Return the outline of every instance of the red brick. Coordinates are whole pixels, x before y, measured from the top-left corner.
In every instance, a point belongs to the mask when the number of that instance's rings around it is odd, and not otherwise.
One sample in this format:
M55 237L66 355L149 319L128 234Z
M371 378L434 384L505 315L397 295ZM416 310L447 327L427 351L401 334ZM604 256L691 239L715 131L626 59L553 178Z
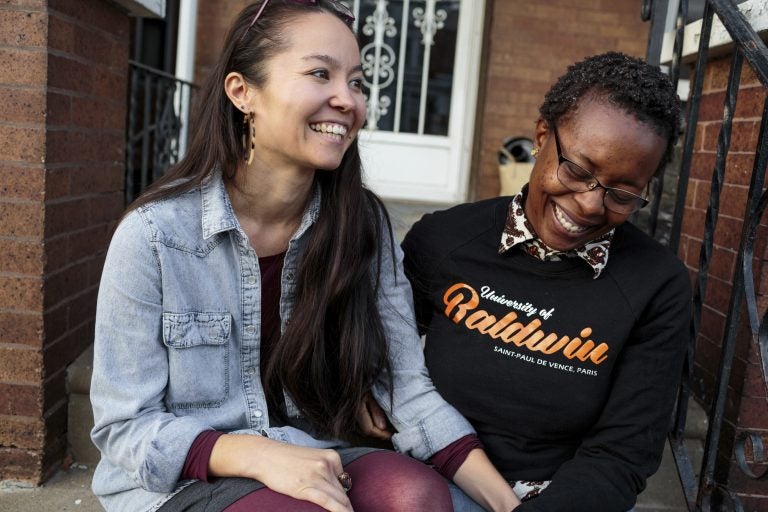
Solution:
M95 318L98 287L93 287L73 299L68 305L68 322L70 326L76 326L88 322L92 322Z
M48 17L48 45L50 49L65 53L73 54L75 46L75 35L78 29L71 20L61 16L56 11L51 11Z
M747 187L730 185L727 181L723 186L720 198L720 215L742 219L744 214L745 206L747 202L748 195L748 191Z
M710 274L725 281L731 281L734 275L734 269L736 256L736 252L715 248L712 253L712 258L709 269Z
M734 492L747 494L755 497L767 495L765 480L755 480L750 478L742 472L734 460L731 462L730 471L728 477L728 487ZM764 471L768 465L764 464L750 464L751 471L759 474ZM761 511L766 510L761 508L749 508L742 510L755 511ZM764 442L768 441L767 436L763 436Z
M66 380L67 376L67 372L65 368L58 372L50 372L50 375L46 377L43 383L43 394L42 411L47 411L52 409L57 403L68 400L67 384Z
M763 511L768 510L768 498L764 490L761 495L738 495L739 499L744 510L751 511ZM753 468L753 473L759 474L767 469L764 464L763 468Z
M705 302L708 306L726 315L730 302L731 286L729 282L724 282L710 276L708 280L705 295Z
M46 71L46 54L41 51L23 50L8 48L0 48L0 83L8 85L32 85L45 86L47 78Z
M17 344L24 344L39 348L42 344L43 323L39 313L28 313L0 312L0 343Z
M704 306L702 310L699 332L710 340L719 340L723 338L725 327L725 316L723 313L715 311L714 309Z
M704 211L709 207L711 196L711 182L703 180L691 180L689 184L689 188L694 185L695 198L691 202L690 206L696 209Z
M709 91L725 89L727 85L730 68L730 58L711 59L708 63L705 73L704 91Z
M48 92L46 100L47 102L47 122L48 126L61 126L68 125L72 122L71 105L72 98L70 96L52 92Z
M76 263L53 274L46 276L45 281L45 295L44 297L45 309L48 309L68 299L71 295L88 286L88 261Z
M42 452L24 449L0 447L0 480L11 480L26 481L34 485L39 484L41 480L42 466Z
M754 168L754 154L747 154L731 152L727 156L726 181L734 185L749 186Z
M0 416L0 446L33 450L40 450L43 448L44 433L44 427L43 422L34 418L17 416Z
M72 123L77 127L116 131L121 133L125 130L126 110L125 105L117 105L113 103L92 98L78 98L76 97L72 99Z
M724 110L725 93L724 91L702 95L699 110L698 122L713 121L722 121Z
M105 224L101 224L69 235L69 248L68 253L70 261L77 261L88 257L92 257L96 254L103 253L108 246L111 233L109 226Z
M703 233L705 218L705 212L702 210L685 208L682 226L682 232L694 236L700 237Z
M111 34L106 32L91 30L81 27L75 31L74 46L74 53L78 56L99 66L103 66L108 67L112 64L111 60L112 52L112 42L113 38Z
M734 112L734 117L738 119L745 118L760 119L763 111L766 98L766 90L762 87L752 87L750 88L741 88L738 95L736 108Z
M119 191L95 196L90 199L90 218L93 225L103 223L108 223L119 218L125 208L124 201L124 197L123 192Z
M768 393L768 383L763 378L761 365L757 361L747 365L744 381L743 396L750 398L765 398Z
M71 178L71 186L73 191L78 194L89 194L111 192L118 192L122 194L124 189L125 177L125 166L123 162L108 164L109 163L87 166L83 166L72 169Z
M42 128L23 127L19 127L4 125L0 125L0 160L35 163L41 163L44 161L45 139L45 132Z
M3 221L0 225L0 236L36 237L42 235L43 225L43 206L39 203L10 203L0 202L0 217Z
M41 416L42 412L42 398L41 387L38 385L27 385L4 383L0 383L0 417L5 416L25 416L32 417Z
M80 198L71 200L47 204L46 209L45 237L48 238L82 229L88 226L90 222L89 216L90 214L88 200L87 198Z
M54 201L65 198L73 194L79 195L79 191L72 189L70 177L74 169L62 167L57 167L49 170L46 174L45 189L45 198L47 202Z
M18 277L0 276L0 306L7 309L11 309L31 311L39 310L42 305L43 296L41 282L40 278Z
M731 138L730 151L745 152L755 153L757 144L757 137L759 130L760 121L734 121L732 131Z
M735 219L724 217L721 215L717 222L717 226L715 230L715 246L722 247L736 251L739 249L743 222L739 219Z
M113 35L119 39L128 39L128 18L116 5L98 0L48 0L49 9L55 13L57 12L76 19L78 25L89 26Z
M16 166L4 165L0 161L0 202L4 199L22 199L40 201L44 199L45 170L40 166L32 166L24 165Z
M33 275L42 273L43 267L43 250L42 243L38 242L23 241L8 239L0 239L0 272L8 272Z
M50 376L59 371L64 369L76 359L93 341L92 325L87 323L82 325L46 348L44 351L43 360L45 371L44 377Z
M17 88L11 87L0 87L0 119L7 123L44 123L46 118L45 95L43 91Z
M65 56L51 54L48 58L48 64L49 86L70 91L77 92L81 94L91 94L93 89L92 84L97 70L93 67L86 64Z
M44 274L51 274L71 263L69 251L69 234L53 237L45 240L44 244L45 254L45 267Z
M63 303L46 310L43 316L43 320L46 337L46 343L52 342L58 339L69 330L68 317L69 313L68 308L68 304Z
M42 374L42 355L39 350L35 350L19 348L10 348L0 345L0 381L15 381L18 383L26 383L35 384L40 382Z
M32 47L44 47L46 44L46 28L47 18L45 14L41 12L28 12L9 10L0 10L0 45L5 46Z

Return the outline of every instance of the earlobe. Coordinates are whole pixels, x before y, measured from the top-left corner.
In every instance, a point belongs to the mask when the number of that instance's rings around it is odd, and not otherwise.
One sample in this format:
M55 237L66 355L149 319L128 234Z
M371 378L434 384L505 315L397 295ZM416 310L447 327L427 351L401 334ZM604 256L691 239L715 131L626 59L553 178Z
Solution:
M242 74L235 72L231 72L226 77L224 81L224 88L227 96L236 108L246 113L249 97L249 87Z

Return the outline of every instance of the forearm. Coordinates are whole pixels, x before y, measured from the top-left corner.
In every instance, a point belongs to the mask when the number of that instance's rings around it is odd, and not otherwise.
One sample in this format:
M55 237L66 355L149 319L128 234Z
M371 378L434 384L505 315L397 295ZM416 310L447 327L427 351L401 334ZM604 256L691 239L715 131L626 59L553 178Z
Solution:
M482 449L475 449L470 452L465 461L459 468L454 477L454 482L468 495L487 510L495 512L508 512L514 510L520 503L509 485L494 467Z

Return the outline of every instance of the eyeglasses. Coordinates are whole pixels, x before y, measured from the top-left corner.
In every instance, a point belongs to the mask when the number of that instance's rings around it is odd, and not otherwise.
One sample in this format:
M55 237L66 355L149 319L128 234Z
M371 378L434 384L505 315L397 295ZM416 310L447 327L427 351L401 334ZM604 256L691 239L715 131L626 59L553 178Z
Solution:
M643 197L623 189L605 186L598 181L594 174L563 156L561 146L556 127L552 127L557 151L558 163L557 176L562 185L574 192L588 192L600 187L605 191L603 198L603 204L605 208L616 213L627 215L632 214L647 205L649 201Z
M355 18L352 12L343 4L334 0L325 0L343 20L348 25L354 22ZM243 37L256 23L270 0L264 0L245 32L244 32ZM318 0L290 0L292 3L311 6L315 6L318 4Z

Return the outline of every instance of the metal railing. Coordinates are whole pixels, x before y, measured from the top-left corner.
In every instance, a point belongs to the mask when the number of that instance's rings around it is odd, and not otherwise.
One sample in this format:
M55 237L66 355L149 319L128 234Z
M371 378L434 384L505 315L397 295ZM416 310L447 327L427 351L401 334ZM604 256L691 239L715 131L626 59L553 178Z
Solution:
M731 279L731 288L719 363L711 406L708 413L709 423L701 468L697 477L684 441L687 405L691 394L690 382L694 361L694 344L699 331L710 266L712 261L715 230L718 220L726 166L733 130L733 121L743 64L750 66L764 90L768 90L768 49L732 0L706 0L697 58L688 104L688 112L674 210L669 236L669 248L677 253L680 239L702 91L714 16L718 17L734 42L723 110L723 117L717 143L714 167L711 174L711 190L706 215L693 300L694 315L685 375L681 386L674 424L669 437L688 508L692 511L731 510L743 511L744 507L737 495L723 478L728 472L718 454L722 447L733 445L733 456L739 469L750 479L766 479L768 468L756 473L752 468L767 463L762 437L759 433L742 429L733 439L726 439L723 432L729 388L738 338L743 325L742 308L746 306L748 331L761 356L763 382L768 386L768 310L760 316L753 270L753 259L758 227L768 206L768 191L764 191L766 168L768 164L768 97L764 103L734 272ZM682 57L684 29L688 0L680 0L677 17L674 54L670 69L670 77L677 84ZM643 16L652 20L651 38L662 38L664 33L655 26L664 16L654 15L650 0L645 0ZM649 60L653 61L652 52L660 51L660 41L650 41L649 46ZM751 445L752 467L747 458L747 445ZM652 221L650 231L656 230ZM659 205L659 196L653 200Z
M126 155L125 201L129 204L155 179L162 175L169 166L178 161L182 123L181 114L190 103L192 93L195 87L192 83L179 79L172 75L134 61L130 61L130 87Z

